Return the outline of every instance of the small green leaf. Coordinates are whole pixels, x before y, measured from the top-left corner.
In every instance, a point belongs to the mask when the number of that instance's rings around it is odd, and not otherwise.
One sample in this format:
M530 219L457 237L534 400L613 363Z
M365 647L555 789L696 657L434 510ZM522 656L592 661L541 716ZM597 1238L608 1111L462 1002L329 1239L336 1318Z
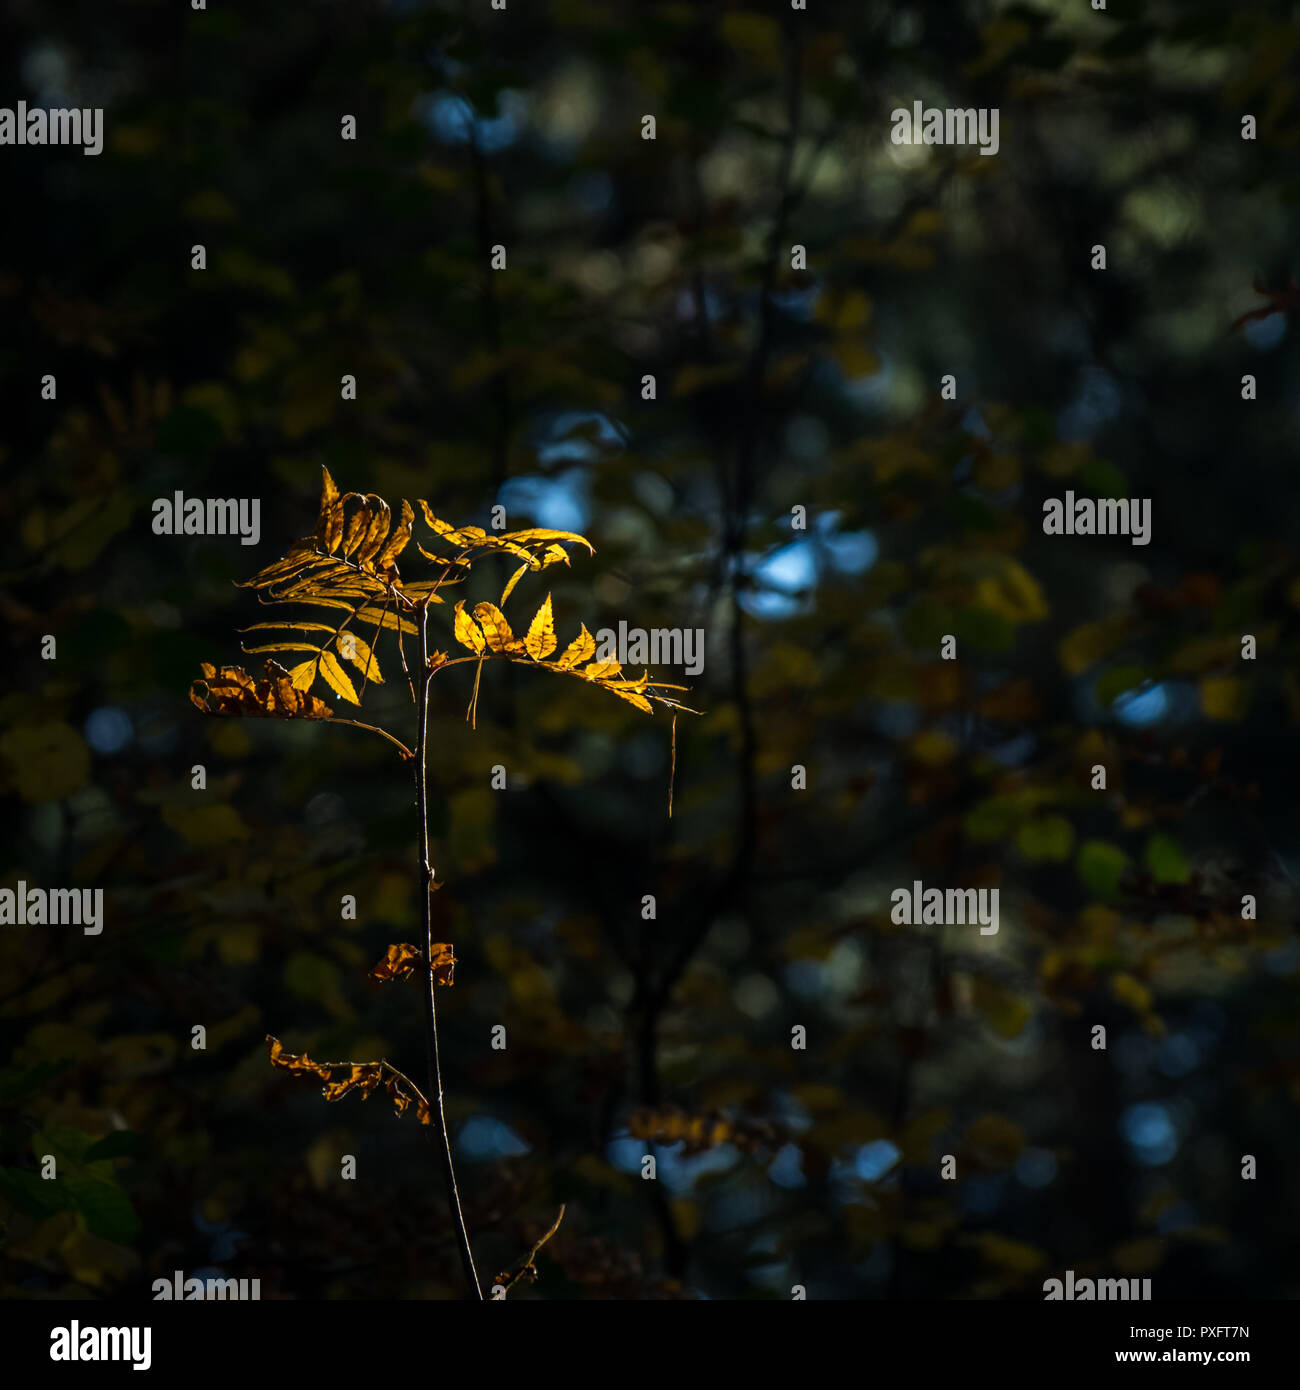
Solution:
M1106 841L1087 841L1081 846L1076 863L1077 871L1088 887L1098 898L1109 898L1115 896L1119 890L1120 880L1128 864L1128 856L1117 846Z
M129 1130L119 1130L113 1132L91 1145L85 1155L85 1161L89 1163L119 1157L136 1157L140 1153L143 1143L142 1136Z
M1157 832L1151 836L1146 845L1145 856L1146 866L1158 883L1183 884L1191 878L1191 869L1181 845L1171 836L1163 832Z
M1030 861L1063 861L1069 859L1074 843L1074 829L1070 821L1063 816L1054 815L1028 821L1021 825L1017 837L1017 843L1021 853Z
M126 1194L113 1183L90 1178L68 1180L66 1185L72 1204L82 1216L91 1234L118 1244L129 1244L140 1234L141 1224Z
M20 1169L0 1169L0 1197L22 1214L42 1219L70 1207L73 1203L65 1185L56 1180L46 1180L29 1171Z

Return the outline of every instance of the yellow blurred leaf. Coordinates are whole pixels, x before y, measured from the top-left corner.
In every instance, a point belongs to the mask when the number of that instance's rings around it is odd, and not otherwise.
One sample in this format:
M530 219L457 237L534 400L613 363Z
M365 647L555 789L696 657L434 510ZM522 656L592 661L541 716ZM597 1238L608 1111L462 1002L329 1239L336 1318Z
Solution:
M1234 721L1240 719L1245 711L1245 695L1242 680L1233 676L1207 676L1201 680L1199 690L1201 711L1209 718L1224 721Z
M10 766L13 782L20 797L27 802L53 801L69 796L83 786L90 772L90 754L81 736L70 724L50 721L46 723L11 727L0 738L0 754Z

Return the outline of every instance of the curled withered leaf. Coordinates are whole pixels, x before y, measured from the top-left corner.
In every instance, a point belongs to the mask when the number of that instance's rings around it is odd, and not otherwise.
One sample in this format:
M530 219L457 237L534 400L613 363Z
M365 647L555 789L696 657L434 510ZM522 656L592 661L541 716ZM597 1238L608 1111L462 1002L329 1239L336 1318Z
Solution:
M267 660L265 678L256 680L240 666L216 666L201 662L202 677L192 683L189 693L190 702L206 714L218 716L329 719L334 714L330 707L295 684L292 674L273 660Z
M433 943L433 950L434 954L431 967L435 983L449 986L453 984L454 969L456 962L452 946L446 943Z
M329 1083L331 1076L330 1066L314 1062L307 1054L293 1054L285 1052L280 1041L271 1035L267 1035L270 1062L272 1066L287 1070L296 1075L312 1075Z
M393 1103L399 1117L414 1104L420 1124L430 1124L430 1113L429 1108L423 1097L409 1083L402 1085L407 1080L399 1074L393 1074L387 1082L385 1088Z
M409 943L389 944L385 957L369 972L372 978L385 982L397 979L404 979L414 974L417 967L425 958L425 953L421 948ZM449 986L453 984L453 977L456 960L452 946L447 943L434 943L433 975L435 983Z
M364 1100L383 1082L384 1068L382 1062L353 1064L350 1068L349 1075L343 1080L327 1084L323 1089L322 1094L327 1101L336 1101L355 1089L361 1092Z
M390 1097L399 1116L414 1105L421 1124L430 1124L430 1109L423 1095L409 1078L385 1060L366 1062L345 1061L321 1063L314 1061L306 1054L293 1054L285 1052L279 1040L267 1034L270 1064L296 1075L311 1076L325 1082L321 1095L328 1101L336 1101L356 1089L366 1099L382 1084ZM333 1071L346 1070L347 1076L336 1082L331 1080Z

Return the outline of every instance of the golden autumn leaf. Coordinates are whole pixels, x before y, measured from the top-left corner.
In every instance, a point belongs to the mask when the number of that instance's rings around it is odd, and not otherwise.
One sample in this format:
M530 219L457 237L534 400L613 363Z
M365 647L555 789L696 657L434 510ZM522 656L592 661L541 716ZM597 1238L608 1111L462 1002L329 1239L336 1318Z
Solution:
M335 648L341 656L355 666L365 679L381 684L383 680L378 663L370 646L365 640L352 631L345 630L338 633L335 640Z
M339 490L328 470L322 466L322 496L318 524L314 539L321 548L331 554L337 550L343 531L344 509Z
M352 557L358 565L369 565L382 545L388 533L391 520L391 511L386 501L374 494L368 494L366 499L369 509L369 523L365 533Z
M306 692L314 681L316 673L316 660L309 659L290 669L289 674L291 682L296 689Z
M465 610L463 600L456 605L454 621L454 635L457 641L475 653L483 652L485 646L484 635L476 622Z
M620 675L622 668L618 661L594 661L583 668L581 675L590 680L601 681Z
M494 604L485 601L477 604L474 609L474 615L482 629L488 647L495 652L503 652L511 648L515 641L513 632L504 614Z
M336 656L330 652L322 651L319 659L320 673L330 687L337 695L353 704L360 704L351 680Z
M612 685L605 685L604 687L644 712L653 714L653 708L649 700L643 695L632 690L622 689Z
M535 615L530 625L524 641L525 650L535 660L543 660L552 653L557 645L553 621L551 596L548 592L546 599Z
M587 538L577 533L567 531L544 528L531 528L506 534L501 539L517 545L528 545L539 541L554 542L570 542L584 546L590 554L595 555L595 548Z
M347 523L342 541L341 554L349 559L366 532L370 518L369 506L364 502L352 514Z
M391 568L402 551L410 540L414 521L414 514L409 501L403 499L400 519L375 560L375 569L380 572Z
M555 665L563 669L571 669L587 661L594 655L596 648L596 641L583 624L579 634L556 660Z
M498 605L503 607L510 594L519 581L532 567L529 563L525 562L514 571L503 590Z

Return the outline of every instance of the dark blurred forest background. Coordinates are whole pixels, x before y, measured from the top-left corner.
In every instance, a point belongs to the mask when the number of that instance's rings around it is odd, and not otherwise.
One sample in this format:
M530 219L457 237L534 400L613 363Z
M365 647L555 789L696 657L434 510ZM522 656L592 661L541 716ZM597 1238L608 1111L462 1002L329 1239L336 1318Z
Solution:
M0 883L105 889L105 929L0 927L0 1284L6 1297L145 1298L171 1272L260 1278L263 1298L459 1297L461 1272L427 1133L380 1098L337 1102L267 1064L265 1034L320 1058L387 1058L422 1077L420 991L365 979L390 942L419 939L412 783L388 745L348 727L205 719L186 701L201 661L243 663L237 630L269 615L235 586L314 527L324 463L343 489L428 500L453 522L582 530L598 552L520 584L522 614L552 591L561 643L585 624L705 629L706 665L686 700L704 715L678 719L675 813L667 818L670 719L515 667L488 667L472 732L469 666L433 683L431 779L436 938L455 943L456 983L439 994L448 1100L466 1218L484 1281L518 1261L568 1204L522 1298L841 1298L1040 1298L1046 1277L1150 1275L1156 1297L1296 1297L1300 1206L1294 1160L1300 1065L1295 895L1300 495L1281 467L1297 436L1300 350L1285 311L1230 326L1298 271L1300 7L1288 0L1028 3L538 3L180 3L11 0L0 19L0 102L105 107L105 150L1 148L0 339L4 642L0 778L8 812ZM1152 542L1042 535L1042 500L1065 493L1152 498ZM999 888L1001 931L893 925L889 893L914 881ZM1000 110L1000 152L890 144L890 110L915 102ZM154 534L153 500L260 498L261 542ZM410 741L412 710L392 654L363 714ZM495 598L512 565L478 564L468 598ZM450 647L450 605L432 612L435 646ZM60 1156L59 1183L37 1178L40 1154Z

